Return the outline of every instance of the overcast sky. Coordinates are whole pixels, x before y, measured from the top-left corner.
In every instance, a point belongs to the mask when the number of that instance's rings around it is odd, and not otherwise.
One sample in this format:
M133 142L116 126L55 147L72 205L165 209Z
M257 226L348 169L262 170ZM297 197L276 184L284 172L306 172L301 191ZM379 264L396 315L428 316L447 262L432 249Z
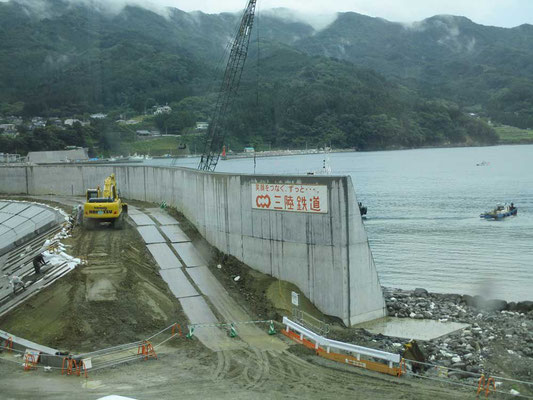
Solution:
M418 21L437 14L448 14L465 16L480 24L508 27L512 27L527 23L533 24L533 0L338 0L334 1L322 0L258 0L258 10L277 7L284 7L306 12L317 13L333 13L339 11L353 11L372 16L384 18L391 21L404 22ZM198 10L209 13L217 13L223 11L235 11L243 9L247 2L246 0L151 0L152 2L164 5L169 5L187 11Z

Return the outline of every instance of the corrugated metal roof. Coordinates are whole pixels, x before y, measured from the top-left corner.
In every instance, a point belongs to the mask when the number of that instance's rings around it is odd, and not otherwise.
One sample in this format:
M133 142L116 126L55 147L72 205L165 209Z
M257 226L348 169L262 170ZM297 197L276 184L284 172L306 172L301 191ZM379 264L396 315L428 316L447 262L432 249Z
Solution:
M0 212L0 255L11 249L16 241L24 240L33 234L36 230L59 223L63 220L63 217L52 209L43 205L26 202L9 202L9 205L3 208Z

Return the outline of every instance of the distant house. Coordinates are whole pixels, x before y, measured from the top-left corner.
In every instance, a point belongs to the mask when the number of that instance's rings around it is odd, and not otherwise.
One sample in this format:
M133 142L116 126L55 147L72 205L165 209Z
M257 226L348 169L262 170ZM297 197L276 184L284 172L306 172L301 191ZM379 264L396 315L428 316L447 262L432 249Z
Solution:
M154 115L158 115L166 113L170 113L172 110L170 106L166 105L164 106L157 106L154 112Z
M90 118L95 119L105 119L107 116L107 114L101 113L98 113L90 115Z
M15 124L0 124L0 131L2 131L5 133L16 133L16 128Z
M19 162L23 159L22 158L19 154L12 154L4 153L0 153L0 163L6 163Z
M207 130L209 125L208 122L197 122L196 125L196 130Z
M29 152L27 158L28 162L38 164L43 164L58 163L69 162L86 161L89 159L87 149L85 148L77 148L71 150L51 151Z
M30 129L41 128L45 127L46 125L46 121L41 117L33 117L31 121L31 124L29 125Z
M2 136L16 137L18 134L15 124L0 124L0 134L4 135Z
M48 125L52 125L54 126L61 127L63 126L63 122L59 118L55 117L52 117L48 118Z
M23 123L23 119L19 117L11 115L6 117L7 122L10 123L17 125L21 125Z
M64 124L65 125L72 126L77 122L81 124L81 121L77 119L65 119Z
M85 122L81 121L78 119L65 119L64 124L64 125L71 126L71 127L76 123L80 123L81 126L86 126L90 125L90 122Z
M255 151L256 150L252 147L245 147L244 150L245 153L254 153Z
M132 119L128 120L120 119L115 121L117 124L126 125L133 125L138 124L141 122L138 120Z

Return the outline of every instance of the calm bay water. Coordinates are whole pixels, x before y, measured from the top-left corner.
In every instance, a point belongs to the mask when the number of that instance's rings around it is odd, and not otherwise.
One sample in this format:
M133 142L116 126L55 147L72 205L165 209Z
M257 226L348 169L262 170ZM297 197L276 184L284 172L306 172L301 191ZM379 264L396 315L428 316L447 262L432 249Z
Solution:
M368 207L368 217L365 224L381 283L386 286L405 288L423 287L435 292L479 294L492 298L502 298L508 300L533 300L533 145L469 148L433 149L355 153L333 153L328 156L333 175L351 175L356 191L356 197ZM325 155L313 155L260 158L256 160L256 174L292 174L320 170ZM500 221L486 221L479 218L480 213L504 202L514 202L518 209L518 216ZM254 173L254 159L221 160L216 171L223 172ZM175 165L197 168L198 159L179 159ZM169 165L171 160L149 160L150 165ZM489 166L475 166L482 161L490 162Z

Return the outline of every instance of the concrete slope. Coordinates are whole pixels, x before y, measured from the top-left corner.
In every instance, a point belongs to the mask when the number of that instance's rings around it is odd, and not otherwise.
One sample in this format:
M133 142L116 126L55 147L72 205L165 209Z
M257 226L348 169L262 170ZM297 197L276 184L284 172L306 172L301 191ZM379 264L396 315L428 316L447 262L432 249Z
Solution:
M187 272L200 290L209 300L226 321L238 322L235 326L239 336L243 340L251 346L260 350L284 350L287 346L277 338L264 333L269 325L265 323L260 325L250 324L239 324L240 321L249 321L250 317L246 312L229 294L206 266L187 269Z
M195 327L194 335L207 347L214 351L220 351L241 348L245 345L237 339L230 339L226 331L220 327L214 326L222 322L218 320L203 297L195 289L184 272L182 264L173 252L170 246L159 232L159 220L154 217L153 221L143 210L135 209L135 214L131 216L133 221L137 223L137 229L147 244L147 247L154 258L160 269L160 275L167 284L172 292L178 299L191 325L214 325L212 326L201 326ZM159 209L155 209L160 219L169 222L171 217L166 218ZM162 243L152 243L152 237L157 236ZM146 224L149 219L151 225Z
M190 242L190 238L188 238L186 234L176 225L167 225L159 227L164 234L172 243L185 242Z
M171 249L166 243L157 243L153 244L148 244L147 246L159 267L163 270L176 268L180 268L183 266Z
M162 269L160 272L161 277L168 283L170 289L175 296L179 299L185 297L198 296L199 294L196 290L188 280L185 275L181 268L174 268L172 269Z
M229 294L205 265L205 262L190 241L182 243L172 243L170 239L167 243L147 244L148 248L161 268L160 274L168 284L171 290L179 300L191 324L217 324L234 322L239 337L248 345L259 350L284 350L287 346L276 338L269 336L266 332L268 325L264 323L259 327L253 323L249 323L252 319L245 311ZM195 328L195 334L202 343L214 351L243 347L243 343L237 339L228 340L229 327L220 328L218 327L200 326ZM186 237L181 230L176 231L177 225L159 225L160 220L168 222L172 218L159 209L139 210L138 218L143 211L149 211L156 222L155 226L138 226L137 229L142 233L148 228L159 229L163 230L169 239L173 238L172 233L181 233ZM222 318L217 318L205 300L189 282L190 277L198 289L199 293L206 297ZM181 259L185 262L188 268L180 268L181 265L169 246L172 246ZM160 218L154 218L154 212Z
M215 326L200 326L195 328L194 334L205 346L214 351L228 350L242 348L244 345L242 341L230 338L227 333ZM220 323L205 301L202 296L195 296L180 299L181 305L191 324L216 324Z
M172 246L180 256L183 261L187 267L205 266L206 262L201 255L200 255L191 242L182 242L180 243L172 243Z

